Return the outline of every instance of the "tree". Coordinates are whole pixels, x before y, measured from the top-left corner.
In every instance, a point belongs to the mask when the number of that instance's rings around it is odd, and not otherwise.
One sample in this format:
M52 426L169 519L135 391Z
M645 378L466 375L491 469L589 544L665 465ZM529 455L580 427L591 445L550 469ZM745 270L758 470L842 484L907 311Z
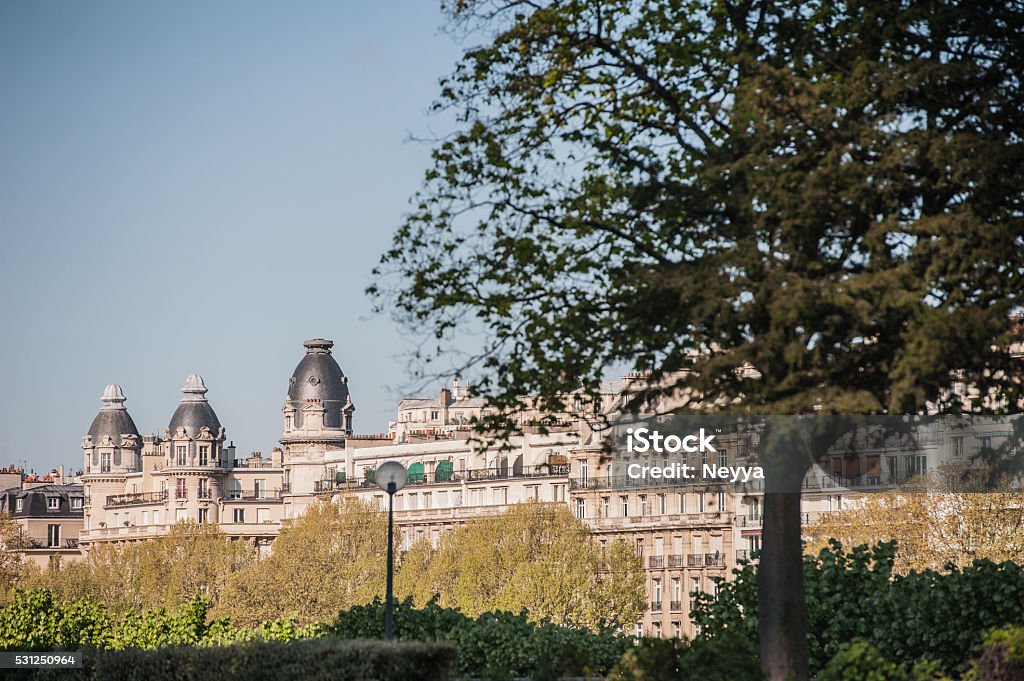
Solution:
M1020 368L1006 353L1024 282L1022 42L1024 12L1003 2L770 2L759 0L588 1L460 0L449 7L453 26L478 41L443 82L435 109L453 113L457 130L437 142L425 183L377 271L396 278L370 288L380 306L437 341L425 362L459 348L462 331L484 331L484 346L470 349L461 370L478 369L477 389L501 415L528 393L550 412L562 412L566 396L581 388L595 398L605 369L625 363L658 376L685 368L674 385L705 395L704 404L757 413L908 413L1019 408ZM797 498L772 493L766 497L762 578L775 582L761 590L762 601L761 662L769 679L807 678ZM964 403L954 385L974 385L984 399Z
M880 492L866 495L849 503L843 510L822 515L807 531L806 550L813 555L828 547L830 540L839 540L844 546L874 545L881 541L897 540L894 571L901 575L913 570L943 570L950 566L968 567L976 560L986 559L999 563L1007 560L1024 565L1024 500L1018 491L974 492L944 491L939 488L929 491Z
M567 507L530 502L513 506L502 514L470 520L465 526L450 531L432 556L428 542L418 542L404 558L398 579L398 592L412 596L421 606L439 593L441 606L456 608L472 618L496 609L517 613L525 609L532 620L593 629L630 626L644 610L644 572L636 553L622 541L612 541L604 550L594 541L586 525L574 517Z
M11 589L30 573L30 569L19 552L21 535L20 526L6 513L0 515L0 602L6 601Z
M286 615L294 615L301 624L329 621L342 609L367 603L384 594L385 584L384 558L387 541L387 515L374 505L351 497L343 497L337 502L321 502L311 506L275 539L270 556L230 579L215 616L229 615L234 623L249 627Z
M46 588L65 599L90 598L103 602L116 613L152 608L172 608L200 597L208 597L213 605L218 602L230 576L255 563L256 553L252 546L228 537L214 525L181 522L174 525L168 534L149 541L121 545L101 543L91 547L83 560L53 563L45 570L27 579L25 584L32 588Z

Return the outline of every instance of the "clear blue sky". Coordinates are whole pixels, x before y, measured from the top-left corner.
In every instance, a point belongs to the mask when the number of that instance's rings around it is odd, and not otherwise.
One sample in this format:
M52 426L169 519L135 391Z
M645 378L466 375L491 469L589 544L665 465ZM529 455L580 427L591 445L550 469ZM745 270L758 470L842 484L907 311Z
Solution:
M437 2L104 2L8 2L0 4L0 320L0 466L24 460L39 472L60 464L81 467L80 440L101 404L99 397L108 382L121 383L140 432L161 432L177 405L186 375L197 370L207 379L208 396L239 451L270 450L277 442L288 378L303 353L302 340L318 336L335 339L335 355L351 381L358 432L382 432L408 382L402 355L409 347L389 318L372 316L364 290L429 161L429 147L407 139L444 128L425 111L463 48L439 30L443 22Z

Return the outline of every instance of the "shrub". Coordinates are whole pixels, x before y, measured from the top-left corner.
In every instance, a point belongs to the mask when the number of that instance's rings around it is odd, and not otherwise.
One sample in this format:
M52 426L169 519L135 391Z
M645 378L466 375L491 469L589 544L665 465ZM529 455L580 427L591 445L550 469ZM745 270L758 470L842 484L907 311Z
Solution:
M988 632L984 637L982 650L974 670L974 677L982 681L1024 681L1024 627L1005 627Z
M360 640L346 641L321 639L289 642L261 641L214 647L166 647L153 650L86 651L84 669L23 669L11 671L7 678L23 681L47 681L51 679L72 679L79 681L219 681L241 677L249 681L369 681L444 680L450 678L457 652L452 645L440 643L404 643Z
M624 654L609 676L611 681L677 681L681 679L699 679L703 681L759 681L763 678L760 671L757 650L749 640L742 636L726 635L716 639L699 639L689 642L676 639L645 639Z
M458 647L458 667L460 675L483 678L502 678L528 676L537 681L569 676L605 675L632 644L631 638L609 632L599 633L545 623L531 623L525 615L502 612L485 613L476 618L468 617L457 610L439 607L435 598L422 608L415 608L410 598L396 605L395 618L395 637L404 641L449 641ZM378 599L369 605L356 607L340 612L335 622L326 627L326 635L342 638L381 637L383 633L383 605Z
M945 674L962 674L979 651L984 633L994 627L1024 624L1024 569L1010 562L975 561L973 565L941 573L932 570L893 577L895 542L884 542L871 549L862 545L846 553L837 542L816 557L805 557L804 569L808 625L809 660L812 673L817 673L838 654L844 645L860 638L884 652L887 659L910 664L934 660ZM757 642L757 592L755 567L748 565L735 571L736 580L720 585L718 597L699 596L695 616L704 638L714 639L729 633Z

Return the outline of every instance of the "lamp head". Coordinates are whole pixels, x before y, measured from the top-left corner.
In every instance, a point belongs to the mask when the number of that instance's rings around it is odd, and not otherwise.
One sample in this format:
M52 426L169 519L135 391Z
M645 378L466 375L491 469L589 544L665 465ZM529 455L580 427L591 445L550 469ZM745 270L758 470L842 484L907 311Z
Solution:
M406 485L408 478L408 474L406 469L401 463L394 461L389 461L380 465L376 470L374 474L374 481L379 487L390 495L401 489Z

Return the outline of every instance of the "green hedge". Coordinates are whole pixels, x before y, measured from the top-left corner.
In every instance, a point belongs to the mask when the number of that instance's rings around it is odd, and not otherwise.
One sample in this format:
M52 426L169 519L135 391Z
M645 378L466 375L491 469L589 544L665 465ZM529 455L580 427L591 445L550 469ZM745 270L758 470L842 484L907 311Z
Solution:
M416 608L409 599L397 605L395 615L395 637L405 641L449 641L458 647L458 669L461 676L490 679L529 677L536 681L552 680L564 676L605 676L632 644L632 638L608 632L597 632L529 621L525 615L506 612L485 613L477 618L469 617L457 610L439 607L435 599L422 608ZM379 600L367 606L359 606L341 612L335 622L325 628L325 635L346 639L382 637L383 633L383 605Z
M996 563L982 559L962 569L951 566L947 572L926 571L893 576L895 542L880 543L871 549L863 545L847 552L835 541L831 548L805 560L804 569L807 608L810 668L816 674L847 644L859 639L882 651L888 660L906 665L935 660L943 674L962 675L980 651L985 631L1008 625L1024 625L1024 568L1010 562ZM732 633L757 642L757 591L755 567L749 565L737 571L735 580L720 585L718 597L701 596L695 615L705 639Z
M366 681L446 680L450 678L457 654L453 645L441 643L411 643L364 640L345 641L321 639L288 642L260 641L213 647L166 647L153 650L85 651L85 669L63 669L7 670L4 678L19 681L47 681L61 679L80 681L226 681L230 679L253 681Z

